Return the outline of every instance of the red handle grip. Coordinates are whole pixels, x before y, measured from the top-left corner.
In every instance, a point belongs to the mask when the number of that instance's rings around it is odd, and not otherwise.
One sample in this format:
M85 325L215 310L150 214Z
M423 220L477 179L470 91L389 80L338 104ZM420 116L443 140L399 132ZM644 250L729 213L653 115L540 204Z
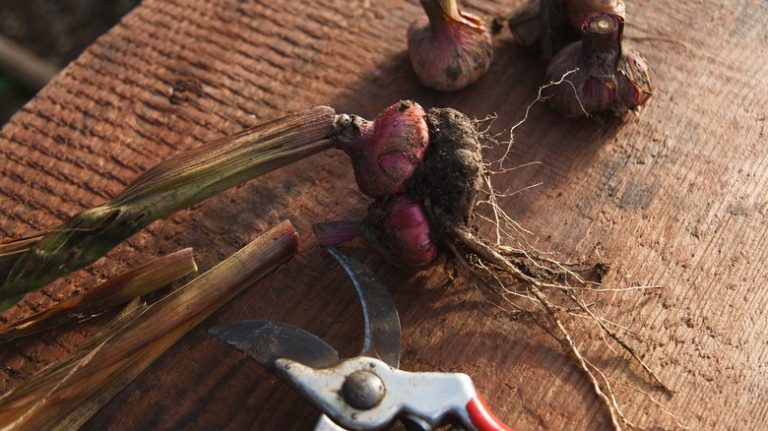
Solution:
M512 431L512 429L500 421L490 410L478 393L466 405L466 409L473 424L479 431Z

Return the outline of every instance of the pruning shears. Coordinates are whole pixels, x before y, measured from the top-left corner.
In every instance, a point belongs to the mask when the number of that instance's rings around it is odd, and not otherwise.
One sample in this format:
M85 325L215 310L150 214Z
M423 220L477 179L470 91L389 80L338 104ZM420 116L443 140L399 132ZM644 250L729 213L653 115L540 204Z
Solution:
M511 431L488 408L477 392L470 377L462 373L410 372L399 370L401 339L401 325L395 304L385 287L377 281L371 271L359 262L333 248L328 248L329 253L339 262L351 279L362 305L365 327L363 348L359 356L341 360L335 349L313 334L290 324L273 321L256 320L227 323L211 328L210 333L252 357L265 368L292 385L309 401L324 413L317 423L315 431L348 430L379 430L401 421L408 430L431 430L441 425L450 424L477 431Z

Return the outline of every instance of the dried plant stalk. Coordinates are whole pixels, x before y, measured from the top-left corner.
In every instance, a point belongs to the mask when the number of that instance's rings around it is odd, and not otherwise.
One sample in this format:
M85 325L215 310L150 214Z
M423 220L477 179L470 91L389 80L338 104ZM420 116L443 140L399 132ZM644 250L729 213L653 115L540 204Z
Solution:
M36 235L5 242L0 244L0 277L4 278L8 274L18 258L32 248L42 237L42 235Z
M24 242L15 241L0 247L0 312L15 304L27 293L45 285L61 276L92 263L123 241L156 220L201 201L222 191L331 147L333 142L328 138L336 128L336 114L332 108L320 106L265 123L231 137L180 154L161 163L139 177L120 194L101 206L84 211L59 227Z
M117 393L173 344L222 305L230 300L238 293L293 256L298 246L297 235L291 223L285 220L207 272L152 305L136 307L125 313L85 349L66 361L45 369L0 398L0 430L44 429L77 429Z
M43 312L33 315L4 327L0 329L0 343L41 332L69 321L80 320L87 316L120 304L126 303L135 298L144 296L181 278L197 271L192 248L187 248L156 259L147 264L124 273L105 282L81 294L63 301Z

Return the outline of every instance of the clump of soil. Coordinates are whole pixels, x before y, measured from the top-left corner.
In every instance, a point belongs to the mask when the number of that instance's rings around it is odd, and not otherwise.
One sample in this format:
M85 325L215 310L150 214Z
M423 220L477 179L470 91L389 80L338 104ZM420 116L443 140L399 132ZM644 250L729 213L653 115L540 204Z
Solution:
M466 226L473 213L481 186L484 167L478 133L472 121L462 113L450 108L429 109L427 119L430 137L430 145L421 166L407 184L409 195L423 204L430 221L434 237L440 242L458 226Z

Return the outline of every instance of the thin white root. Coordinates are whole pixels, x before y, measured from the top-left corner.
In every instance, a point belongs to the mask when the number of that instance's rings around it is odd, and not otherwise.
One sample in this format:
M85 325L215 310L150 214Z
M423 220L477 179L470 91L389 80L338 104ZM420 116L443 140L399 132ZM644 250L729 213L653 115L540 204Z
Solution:
M656 406L661 410L674 421L676 426L680 429L685 430L690 430L691 428L683 423L679 416L674 412L665 406L660 402L651 394L633 385L628 384L623 382L616 382L621 385L626 386L632 390L641 394L645 396L650 402Z
M474 231L467 228L455 228L447 245L460 264L471 276L483 293L486 301L506 314L509 319L529 318L554 338L590 382L593 391L607 411L613 430L620 430L624 427L641 428L626 417L606 375L585 356L571 332L576 323L580 329L596 331L605 346L616 355L628 356L640 365L657 386L669 393L673 393L643 360L638 352L618 334L632 334L631 330L595 314L591 309L591 304L580 296L579 292L630 292L654 289L658 286L634 286L622 288L608 288L601 284L602 276L609 265L600 261L595 265L586 265L582 262L564 263L557 253L539 251L527 239L532 234L505 212L500 203L501 199L513 196L543 185L538 183L516 190L496 191L493 182L494 176L507 173L528 166L541 164L533 162L514 167L505 167L504 162L511 152L516 130L527 121L535 104L548 100L544 93L545 88L565 84L570 85L576 93L575 85L566 78L579 70L575 69L565 73L562 77L539 88L537 98L527 106L524 117L510 129L506 150L501 158L485 166L482 188L484 195L477 203L476 217L490 223L493 230L490 240L484 240ZM483 148L499 148L497 136L488 136L489 126L480 132L490 144ZM580 100L578 101L585 115L589 116ZM594 276L599 281L590 281Z
M579 68L575 68L564 73L559 80L550 82L539 87L536 99L529 103L527 107L523 118L511 127L509 133L509 139L505 153L496 163L498 163L500 169L504 170L503 163L511 151L514 141L514 134L516 129L524 124L528 119L532 108L537 104L545 101L549 99L549 97L543 95L543 91L548 88L566 83L571 86L581 109L588 118L591 115L587 112L580 99L577 90L572 82L566 79L568 76L578 72Z
M621 431L622 429L620 421L623 417L620 410L617 410L612 401L613 396L612 391L608 391L610 396L605 393L599 382L591 370L586 360L576 345L572 337L559 318L556 309L541 291L535 286L531 286L530 291L545 307L549 316L561 337L556 336L550 332L561 344L565 350L569 353L576 363L578 367L582 370L592 385L594 392L603 403L609 413L612 426L615 431Z
M578 305L584 313L588 314L604 333L606 334L624 349L655 381L659 388L671 395L675 392L667 386L660 378L645 362L638 354L635 349L631 346L621 337L603 323L602 319L597 318L581 298L577 298L572 290L565 293L574 303Z

